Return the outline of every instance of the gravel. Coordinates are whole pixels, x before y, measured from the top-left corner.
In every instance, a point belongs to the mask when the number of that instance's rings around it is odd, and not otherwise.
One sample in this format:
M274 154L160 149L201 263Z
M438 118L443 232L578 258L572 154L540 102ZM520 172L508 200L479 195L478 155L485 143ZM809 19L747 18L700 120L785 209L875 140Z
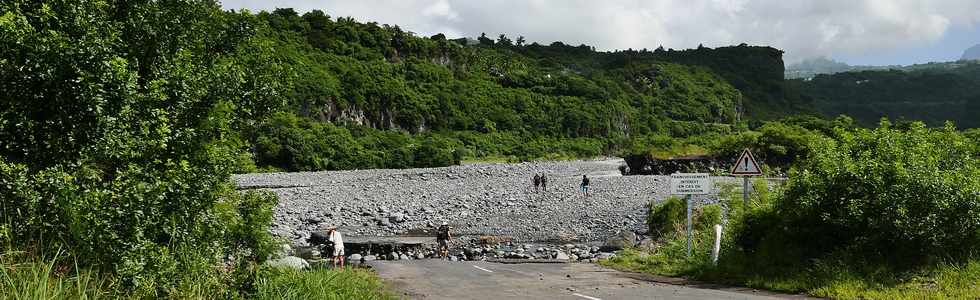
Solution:
M531 162L514 164L482 163L440 168L359 170L342 171L248 174L233 177L240 189L269 189L279 196L271 232L302 247L311 233L326 225L338 226L343 233L349 236L419 235L424 230L431 231L443 221L449 222L455 236L504 236L521 243L544 241L556 243L577 242L602 242L622 230L644 233L649 201L666 199L669 186L669 176L619 176L618 166L625 164L620 158L590 161ZM548 178L548 191L535 192L531 179L535 173L544 173ZM591 197L583 197L577 190L583 174L589 174ZM706 198L699 201L712 201Z

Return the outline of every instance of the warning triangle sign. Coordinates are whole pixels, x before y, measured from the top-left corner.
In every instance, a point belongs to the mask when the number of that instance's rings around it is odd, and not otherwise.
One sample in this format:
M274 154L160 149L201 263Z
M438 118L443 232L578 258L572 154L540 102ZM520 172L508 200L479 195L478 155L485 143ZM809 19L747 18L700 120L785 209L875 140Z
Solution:
M746 148L741 154L733 167L731 171L731 175L740 175L745 176L762 175L762 171L752 153Z

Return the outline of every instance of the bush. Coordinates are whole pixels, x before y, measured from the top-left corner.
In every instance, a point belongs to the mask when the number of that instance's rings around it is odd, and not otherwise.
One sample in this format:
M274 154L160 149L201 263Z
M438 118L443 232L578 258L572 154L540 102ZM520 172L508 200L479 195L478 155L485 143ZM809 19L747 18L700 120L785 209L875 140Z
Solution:
M861 129L850 132L839 132L840 138L836 141L816 145L813 155L803 161L791 175L785 195L778 203L775 211L798 240L808 242L801 246L820 251L851 245L861 248L874 255L912 262L932 256L960 256L975 250L980 238L980 160L973 151L970 141L952 128L929 130L921 123L914 123L906 130L892 129L886 121L877 129Z
M658 237L664 237L674 233L683 233L686 229L686 200L678 197L670 197L659 203L651 202L651 211L648 217L648 225L651 236ZM692 212L692 226L695 231L711 230L715 224L720 224L721 220L721 207L718 205L706 205L695 208Z
M670 197L660 203L651 202L651 211L648 218L649 233L653 236L658 237L662 237L674 232L678 231L677 225L686 223L686 203L682 198L674 197Z

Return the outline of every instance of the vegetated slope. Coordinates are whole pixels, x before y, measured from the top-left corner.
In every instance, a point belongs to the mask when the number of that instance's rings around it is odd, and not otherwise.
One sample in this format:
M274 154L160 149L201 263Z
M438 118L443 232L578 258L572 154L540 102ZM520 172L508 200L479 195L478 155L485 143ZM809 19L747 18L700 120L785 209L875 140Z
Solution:
M588 46L571 46L556 42L549 45L527 44L521 36L514 40L502 35L496 38L448 39L441 34L421 38L396 26L357 22L350 18L333 18L318 10L300 15L288 8L258 14L273 30L277 58L291 66L295 74L288 111L262 123L248 135L253 142L257 164L291 170L317 170L356 168L433 166L446 165L467 157L504 156L531 159L552 155L579 157L615 153L634 136L653 134L681 136L732 132L732 126L749 116L780 116L799 109L803 102L783 88L781 50L743 45L713 49L598 52ZM439 159L418 160L422 149L440 148ZM332 147L342 140L347 147Z
M281 9L262 14L279 33L280 55L293 63L298 73L298 82L292 98L296 109L303 115L326 121L347 120L377 129L402 129L412 132L451 130L497 131L526 130L543 134L573 137L584 136L618 136L647 131L668 131L672 121L684 121L734 124L738 92L710 67L674 64L692 55L677 54L678 59L645 59L630 61L631 53L606 54L558 43L551 46L522 45L502 36L495 41L482 37L477 45L467 45L466 40L448 40L440 34L429 38L418 37L395 26L359 23L349 18L333 19L317 10L300 16L290 9ZM553 60L549 52L559 52L570 59ZM602 55L615 56L604 60Z
M831 75L819 75L810 80L789 80L788 85L797 87L801 93L813 98L813 103L820 112L828 116L835 116L841 114L852 116L862 125L873 125L882 117L888 117L892 119L922 120L931 126L940 126L947 120L954 121L958 127L965 128L980 127L980 119L976 118L980 113L980 71L980 63L972 62L933 64L932 68L922 65L909 71L892 70L888 71L874 71L848 72Z

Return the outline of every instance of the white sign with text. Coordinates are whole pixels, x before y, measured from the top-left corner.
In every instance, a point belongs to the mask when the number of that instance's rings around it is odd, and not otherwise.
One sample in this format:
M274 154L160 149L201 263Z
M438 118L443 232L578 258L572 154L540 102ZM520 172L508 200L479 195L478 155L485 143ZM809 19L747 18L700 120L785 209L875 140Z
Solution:
M711 180L708 173L676 173L671 175L670 193L674 195L684 195L707 194L711 193L712 187Z

